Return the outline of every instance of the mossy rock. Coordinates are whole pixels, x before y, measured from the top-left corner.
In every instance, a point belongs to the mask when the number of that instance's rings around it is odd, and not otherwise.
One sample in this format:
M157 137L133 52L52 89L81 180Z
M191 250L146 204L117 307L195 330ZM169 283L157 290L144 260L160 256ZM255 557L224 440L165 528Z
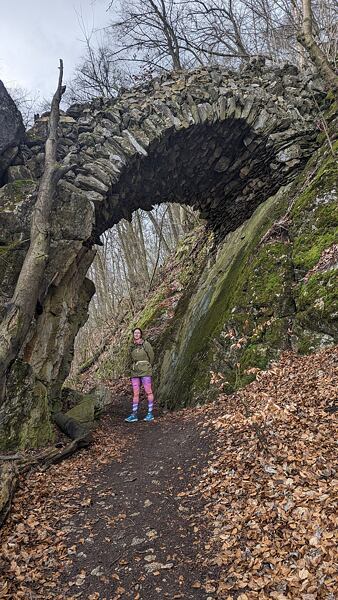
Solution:
M316 265L324 249L329 248L337 236L336 163L328 149L318 154L295 182L259 207L247 223L228 236L219 250L216 261L202 275L191 295L184 294L187 301L180 316L177 310L173 321L176 325L174 340L166 344L165 359L162 364L159 391L160 401L171 408L211 397L210 372L220 373L226 382L222 391L230 392L250 382L255 376L249 371L253 368L265 369L271 361L277 359L281 351L295 346L292 328L314 329L308 350L317 345L321 347L334 342L337 317L337 282L334 273L312 275L307 283L299 279ZM270 228L286 211L293 200L293 208L289 213L283 235L270 232ZM305 350L306 338L300 339L299 347Z
M306 329L302 320L297 318L294 324L293 333L293 349L300 354L310 354L318 351L322 349L330 347L337 343L333 336L326 334Z
M95 399L90 396L86 396L81 402L65 413L66 416L71 418L80 423L88 426L92 425L95 419Z
M266 321L268 316L281 317L294 312L294 305L289 288L293 278L293 267L290 255L290 245L282 240L262 245L257 249L253 258L249 257L247 267L237 285L238 292L236 300L236 304L248 318L248 311L254 317L253 322L254 328L260 323L260 319ZM233 321L238 321L236 312Z
M302 277L315 266L324 250L334 243L338 243L338 195L337 191L338 179L338 168L337 159L330 153L322 159L322 163L315 175L296 200L291 212L292 224L290 231L293 246L292 259L298 278ZM313 167L312 162L308 165L308 171Z
M60 409L65 412L81 402L83 398L83 394L77 390L63 385L61 392L60 407L57 403L56 408L57 413Z
M11 450L40 447L51 442L55 439L55 431L51 422L51 416L46 387L42 382L36 380L29 365L17 360L11 370L7 388L7 394L10 399L10 412L7 406L7 401L2 405L0 413L0 450Z
M55 436L54 429L51 422L50 415L50 410L48 402L47 389L41 382L37 382L32 389L33 405L29 414L26 419L22 422L22 427L20 431L18 447L22 449L27 448L37 448L45 445L54 440Z
M338 269L331 269L326 272L318 273L311 275L308 281L299 286L296 299L297 305L297 320L298 324L302 324L305 329L313 330L331 336L334 340L338 341Z
M143 311L140 318L136 321L132 323L131 330L139 326L142 330L146 330L150 324L154 326L156 322L160 319L161 315L165 312L166 308L163 304L163 300L165 300L167 296L164 290L160 289L159 292L155 293L152 297L147 303Z
M262 246L262 257L254 250L263 235L273 222L285 210L286 200L280 195L269 200L258 208L250 220L234 232L228 235L220 250L213 266L209 266L193 289L187 305L184 309L181 322L176 333L176 340L171 352L166 354L166 362L162 366L159 392L162 403L171 408L192 402L198 397L210 397L210 371L219 369L222 362L224 366L222 370L231 387L235 385L235 367L243 348L233 352L222 345L220 350L215 349L214 339L218 339L225 325L236 320L236 312L242 316L240 320L248 320L251 333L255 328L254 318L248 314L248 302L255 313L255 305L260 306L263 302L269 310L262 313L266 319L270 311L272 294L283 293L283 278L276 275L276 255L283 267L290 262L283 243L267 249ZM260 349L248 351L245 365L254 366L268 363L266 347L261 353ZM270 280L269 292L265 296L264 285L260 289L260 278L263 273L265 283ZM271 253L271 258L268 273L263 267ZM246 308L243 312L238 304ZM178 318L177 312L174 321Z
M3 211L10 212L14 211L17 205L25 199L27 195L32 193L36 187L36 181L29 179L25 180L16 180L10 183L8 183L0 189L0 214L2 210Z

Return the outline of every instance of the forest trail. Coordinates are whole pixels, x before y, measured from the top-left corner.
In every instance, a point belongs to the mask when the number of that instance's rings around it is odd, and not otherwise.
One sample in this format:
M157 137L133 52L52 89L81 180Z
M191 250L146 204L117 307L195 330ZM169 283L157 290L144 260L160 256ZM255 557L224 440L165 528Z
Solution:
M336 464L338 364L338 347L307 356L286 353L267 371L258 373L255 381L231 396L221 395L215 403L162 415L153 423L125 424L124 417L130 412L131 390L114 386L114 400L94 432L92 445L58 465L34 471L22 478L0 540L0 599L49 600L153 600L157 598L219 600L336 600L337 468ZM147 407L144 400L139 416L144 416Z
M141 405L139 423L126 424L123 419L130 411L130 395L114 400L94 435L94 447L80 452L76 457L35 476L31 490L22 488L17 495L7 525L7 547L16 546L22 560L17 562L17 572L7 579L7 595L0 594L1 598L54 598L65 600L80 598L88 600L116 600L120 599L151 600L158 598L183 599L215 598L201 586L208 574L200 568L203 559L202 538L207 541L206 522L204 527L198 521L202 512L195 497L191 503L188 490L197 484L207 463L209 444L205 435L199 435L202 424L198 411L186 410L156 418L153 423L145 423L142 419L146 411L146 399ZM26 550L31 558L24 569L21 563ZM25 581L18 581L19 572L25 577ZM34 536L34 527L39 531Z
M182 418L180 413L159 418L154 423L143 423L142 418L145 414L141 407L139 423L121 425L119 435L132 439L132 443L125 453L121 462L113 460L97 472L80 491L81 510L70 519L69 525L72 529L67 544L75 549L71 564L64 571L61 578L62 589L77 593L79 598L116 600L120 598L147 600L158 598L207 598L206 591L198 587L202 575L198 561L201 551L201 529L196 523L198 507L190 504L189 499L180 497L201 475L207 461L208 449L203 437L199 437L198 418ZM114 435L114 421L121 421L130 411L130 398L119 405L114 404L111 435Z

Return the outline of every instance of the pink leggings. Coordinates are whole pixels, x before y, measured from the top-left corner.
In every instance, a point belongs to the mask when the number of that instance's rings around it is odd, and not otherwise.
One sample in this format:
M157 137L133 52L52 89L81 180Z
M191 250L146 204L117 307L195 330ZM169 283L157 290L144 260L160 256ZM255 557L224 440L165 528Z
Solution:
M139 397L141 385L142 384L147 395L148 401L148 411L152 413L154 398L152 388L152 376L145 376L143 377L132 377L131 381L133 389L133 412L137 412L138 407L139 403Z

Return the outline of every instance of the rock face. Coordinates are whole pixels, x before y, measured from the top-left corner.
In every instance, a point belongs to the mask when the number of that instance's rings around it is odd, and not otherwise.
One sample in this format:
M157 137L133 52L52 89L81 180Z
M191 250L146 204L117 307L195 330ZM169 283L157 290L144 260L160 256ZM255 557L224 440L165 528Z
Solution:
M150 333L162 329L161 335L152 339L158 358L156 384L158 398L162 405L171 408L208 400L222 393L228 393L252 381L258 369L263 369L285 349L306 353L338 343L338 173L337 162L328 145L315 153L305 170L296 180L258 207L250 219L228 235L218 247L217 255L211 259L207 241L201 245L198 254L193 256L194 266L192 272L189 264L183 268L180 277L185 284L187 268L189 283L178 301L173 297L169 302L175 309L167 325L163 328L163 308L169 303L159 289L159 296L138 320L138 324Z
M11 163L15 157L18 151L18 147L24 136L24 127L21 115L14 102L8 93L2 81L0 79L0 184L7 168Z
M26 392L25 419L29 419L36 406L34 391L37 382L45 387L49 410L59 407L61 386L67 374L72 355L74 336L86 318L88 301L95 290L85 276L95 253L93 248L101 233L124 217L129 219L136 208L150 209L157 202L174 201L189 204L200 210L219 240L234 231L252 216L257 207L284 185L290 184L317 146L317 120L318 103L324 110L326 104L320 81L313 81L311 74L299 74L295 67L269 68L251 66L240 73L231 73L218 67L202 68L194 72L166 75L125 93L115 100L97 99L85 105L74 105L61 117L59 161L72 167L58 185L51 232L51 252L42 287L36 315L18 363L28 364L32 393ZM42 174L44 161L44 143L47 134L48 118L43 116L27 134L14 160L4 174L5 185L0 190L0 273L0 312L11 297L28 243L30 218L38 181ZM3 446L29 445L33 442L22 431L20 420L20 393L16 394L14 383L18 384L17 364L10 375L11 395L0 409L0 436Z

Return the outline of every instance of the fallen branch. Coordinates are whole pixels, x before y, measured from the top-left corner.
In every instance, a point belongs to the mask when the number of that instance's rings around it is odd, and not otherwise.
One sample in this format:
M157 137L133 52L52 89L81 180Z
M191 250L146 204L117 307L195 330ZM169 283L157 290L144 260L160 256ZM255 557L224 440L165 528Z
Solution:
M10 511L12 500L18 485L19 475L25 474L34 469L45 471L53 464L57 464L72 455L78 450L89 446L91 442L91 433L83 425L61 413L57 413L54 417L54 421L66 435L72 438L71 442L61 449L53 447L45 450L36 455L27 457L18 454L14 455L1 455L0 460L6 464L0 465L0 528L2 527Z
M16 469L11 465L7 465L0 466L0 529L5 521L8 515L10 510L13 497L17 487L18 481L18 477Z
M17 454L13 455L0 455L0 462L5 461L12 461L21 460L24 458L22 454Z
M48 469L52 464L57 464L61 462L65 459L72 455L78 450L86 447L90 444L83 439L74 440L66 446L59 452L54 453L47 459L43 465L41 470L44 471Z

